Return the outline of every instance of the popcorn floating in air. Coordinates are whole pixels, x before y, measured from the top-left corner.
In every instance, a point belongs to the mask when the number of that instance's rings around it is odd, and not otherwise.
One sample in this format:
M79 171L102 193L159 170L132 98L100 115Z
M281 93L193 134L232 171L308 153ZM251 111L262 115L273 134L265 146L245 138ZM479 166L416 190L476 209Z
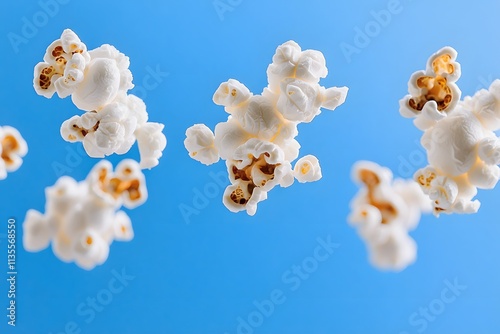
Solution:
M61 99L71 95L72 101L78 109L86 112L81 116L74 116L63 123L61 129L62 138L69 142L83 142L85 150L89 156L101 158L113 154L126 154L137 140L141 158L141 168L151 168L156 166L166 145L166 138L162 132L163 124L149 122L145 104L141 99L126 92L134 87L132 83L132 74L129 69L129 58L110 45L106 44L89 51L73 31L66 29L58 40L54 41L48 48L42 62L35 66L33 83L36 93L50 99L55 92Z
M89 174L86 180L79 182L68 176L61 177L54 186L46 188L46 198L45 215L33 209L28 211L23 226L23 245L26 250L32 252L40 251L46 248L51 244L54 254L65 262L74 262L83 269L90 270L106 261L111 243L115 240L120 241L131 241L134 235L130 219L125 212L120 210L122 206L132 209L144 203L148 196L144 176L138 163L132 160L126 159L119 163L114 172L111 163L104 160L95 165Z
M366 243L369 254L370 261L376 268L394 270L402 270L414 262L416 258L417 248L415 241L409 236L409 232L417 227L422 213L431 212L431 202L424 194L417 184L411 180L393 179L392 173L389 169L368 161L360 161L353 166L352 175L353 180L362 187L351 203L351 213L348 219L351 224L356 227L360 236Z
M300 182L310 182L319 180L322 176L318 158L308 155L298 160L293 169L291 162L299 157L300 144L294 139L298 135L297 124L308 123L321 113L321 108L333 110L345 102L348 87L325 88L319 85L320 78L325 78L328 72L325 59L321 52L312 50L302 51L297 43L290 41L278 47L272 61L267 70L268 85L260 95L255 95L239 81L231 79L221 84L213 96L214 103L222 106L229 115L227 121L217 124L213 133L205 124L197 124L187 129L184 144L191 158L207 165L215 163L222 159L226 161L230 182L223 195L223 203L232 212L246 211L250 215L254 215L257 209L257 204L267 198L267 193L276 186L287 187L293 183L295 178Z
M7 172L13 172L17 170L22 164L22 159L27 153L28 149L27 145L25 141L21 136L19 132L15 128L8 126L0 127L0 180L4 180L7 176Z
M460 100L461 92L455 82L459 79L462 69L456 61L457 53L453 48L445 47L430 57L425 71L419 71L413 74L409 83L409 94L400 101L400 112L402 116L415 119L415 125L424 132L420 141L427 152L428 166L416 172L414 178L428 197L433 201L433 209L436 216L442 213L477 213L481 203L474 199L478 189L491 189L495 187L500 177L500 142L495 132L500 129L500 80L495 80L487 90L480 90L473 96Z

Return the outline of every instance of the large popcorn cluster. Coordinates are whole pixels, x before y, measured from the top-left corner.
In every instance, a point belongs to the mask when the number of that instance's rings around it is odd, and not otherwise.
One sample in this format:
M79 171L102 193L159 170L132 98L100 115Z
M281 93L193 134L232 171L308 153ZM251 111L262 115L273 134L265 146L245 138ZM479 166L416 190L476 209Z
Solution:
M415 119L414 123L423 132L421 143L426 150L429 165L415 173L414 178L432 201L435 215L442 213L477 213L481 203L474 199L478 189L493 189L500 178L500 142L494 131L500 130L500 79L493 82L489 88L478 91L474 96L461 99L461 92L456 83L461 73L460 65L456 61L457 53L452 47L445 47L429 58L425 71L414 72L408 84L409 94L400 101L400 112L402 116Z
M110 244L115 240L122 241L130 241L134 236L130 219L124 211L118 211L122 205L131 209L143 204L147 197L147 191L144 176L138 163L132 160L127 159L119 163L114 171L110 162L103 160L94 167L84 181L77 182L70 177L64 176L59 179L54 186L46 188L46 198L45 214L32 210L28 210L23 226L23 244L25 249L32 252L36 252L45 249L51 242L53 253L63 261L68 262L74 261L80 267L89 270L105 262L108 256Z
M189 128L186 132L185 146L192 158L204 164L209 165L217 162L221 159L226 160L230 183L223 194L223 202L230 211L235 212L246 210L249 215L254 215L257 209L257 204L267 198L267 193L276 186L287 187L294 183L294 178L301 182L318 181L322 176L318 159L310 154L298 160L293 168L291 164L299 155L300 144L294 138L298 135L297 124L302 123L309 123L320 113L322 108L333 110L345 101L348 89L344 87L325 88L319 85L320 78L325 78L328 72L323 54L319 51L309 50L302 51L297 43L290 41L278 47L272 61L267 70L268 85L260 95L254 95L241 83L233 79L221 84L213 96L214 103L222 106L229 115L227 121L218 124L213 132L203 124L197 124Z
M20 167L22 163L22 159L26 154L28 150L27 144L20 134L15 128L8 126L0 127L0 180L4 180L7 176L7 172L14 172Z
M53 42L47 49L42 62L35 66L33 83L36 93L50 99L56 93L61 99L70 96L75 106L86 112L81 116L74 116L64 122L61 127L61 134L64 140L71 142L82 142L86 152L90 157L101 158L113 154L126 154L137 139L141 158L140 168L151 168L157 165L167 140L162 132L164 125L149 122L145 103L139 98L126 92L134 87L131 73L129 69L129 58L107 43L89 52L86 46L73 31L65 29L60 38Z
M360 236L366 243L370 256L370 260L373 265L381 269L402 270L415 261L417 248L415 241L407 233L417 227L422 213L431 211L431 203L416 183L411 180L393 179L392 173L389 169L367 161L360 161L354 165L352 172L352 179L362 187L351 203L351 213L349 217L349 222L356 227Z

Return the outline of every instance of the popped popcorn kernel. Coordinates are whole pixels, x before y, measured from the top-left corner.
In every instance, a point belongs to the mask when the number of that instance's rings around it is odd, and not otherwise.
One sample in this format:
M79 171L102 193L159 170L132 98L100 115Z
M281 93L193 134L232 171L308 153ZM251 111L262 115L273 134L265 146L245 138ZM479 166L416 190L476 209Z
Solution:
M293 41L288 41L278 47L267 70L268 85L260 95L255 95L242 83L234 79L230 79L219 86L213 96L213 103L222 106L229 115L226 122L217 123L213 132L203 124L197 124L187 129L184 144L191 158L207 165L215 163L220 159L225 160L231 185L227 187L223 196L223 204L232 212L246 211L250 215L254 215L259 202L267 199L267 193L277 185L287 187L293 184L295 178L300 182L312 182L321 179L321 170L317 158L309 155L299 160L293 170L291 162L299 157L300 144L295 138L298 134L298 124L310 122L321 113L321 108L333 110L344 103L348 92L348 87L336 87L326 88L319 85L319 80L327 76L326 60L321 52L313 50L302 51L299 45Z
M85 111L83 115L76 115L62 123L60 130L62 138L69 142L83 142L84 149L90 157L101 158L114 154L126 154L137 140L141 158L141 167L149 169L158 165L162 152L166 146L166 137L162 132L163 124L149 122L145 104L141 99L126 92L134 87L132 74L129 69L130 59L111 45L105 44L93 50L88 51L86 46L73 31L66 29L61 36L48 47L43 60L35 66L33 86L38 94L50 99L56 92L61 99L71 95L71 100L78 109Z
M457 53L453 48L445 47L430 57L427 63L426 70L418 71L413 74L408 83L408 88L409 94L400 100L400 114L404 117L411 118L415 118L415 124L419 129L424 130L432 126L440 120L449 116L459 101L462 93L456 84L461 75L460 64L456 61Z
M13 172L20 168L22 164L22 159L27 153L28 149L27 145L25 141L20 134L15 128L8 126L0 127L0 180L7 178L7 172Z
M312 182L319 180L322 176L319 161L315 156L311 155L306 155L298 160L295 165L293 173L295 178L301 183Z
M348 218L349 223L357 228L359 235L366 243L371 263L378 268L398 271L404 269L416 260L416 245L414 241L408 234L410 230L416 228L422 214L431 211L431 203L420 188L413 182L399 179L393 180L392 172L388 169L368 161L359 161L352 168L352 179L362 187L351 203L351 213Z
M494 132L500 128L500 80L494 81L489 88L480 90L472 96L460 100L460 90L456 83L461 74L461 65L456 61L457 51L447 46L430 57L425 71L414 72L408 86L410 94L400 101L400 111L403 117L415 117L415 125L423 131L421 142L426 151L429 165L415 173L414 179L432 202L434 214L438 216L442 213L450 214L455 213L467 214L476 213L480 206L480 202L474 199L478 189L493 189L500 179L500 140Z
M184 141L184 145L188 151L190 156L194 159L206 165L210 165L219 161L219 154L217 149L215 146L215 135L206 125L202 124L196 124L186 130L186 138Z
M144 203L147 197L147 191L144 177L138 163L132 160L124 160L113 170L112 165L107 161L101 161L91 170L88 176L84 181L78 182L67 176L61 177L54 186L46 188L46 205L44 214L34 210L28 210L23 226L23 245L26 250L32 252L40 251L51 245L55 255L64 262L73 262L83 269L90 270L96 266L104 263L108 257L110 245L114 240L123 241L129 241L133 239L134 234L131 221L126 213L119 210L122 205L130 209L134 208Z

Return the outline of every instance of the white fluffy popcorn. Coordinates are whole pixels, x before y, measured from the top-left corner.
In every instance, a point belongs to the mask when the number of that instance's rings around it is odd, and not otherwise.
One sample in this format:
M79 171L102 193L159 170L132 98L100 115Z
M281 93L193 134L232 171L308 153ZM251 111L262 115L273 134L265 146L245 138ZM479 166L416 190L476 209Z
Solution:
M435 215L442 213L476 213L480 206L480 202L474 199L478 189L493 189L500 178L500 143L494 131L500 130L500 80L493 82L488 90L481 90L471 97L466 97L460 102L461 92L455 82L459 79L461 72L460 64L456 62L457 52L449 47L445 47L430 57L425 71L419 71L413 74L408 85L410 94L400 101L400 113L405 117L415 117L415 126L424 131L420 141L427 152L428 166L416 172L414 178L432 201Z
M142 169L156 167L166 145L166 138L162 132L163 124L149 122L145 104L141 99L133 95L127 95L128 90L133 88L129 58L108 43L90 51L71 30L66 29L58 40L54 41L47 50L43 62L36 64L33 83L36 92L50 99L56 91L61 99L70 95L75 106L86 112L81 116L74 116L63 123L60 131L64 140L71 142L82 142L85 150L89 156L101 158L113 154L126 154L137 140L140 153Z
M202 124L197 124L187 129L186 134L186 139L184 140L184 144L190 155L194 159L206 165L210 165L219 161L219 156L218 151L214 143L215 137L213 133L206 125Z
M83 269L90 270L106 261L111 243L115 240L120 241L131 241L134 235L130 219L124 211L118 211L122 205L130 209L134 208L144 203L148 196L144 176L137 162L126 159L119 163L113 172L110 162L104 160L98 163L90 172L86 180L79 182L67 176L61 177L54 186L46 188L46 198L45 215L33 209L28 211L23 226L23 245L26 250L32 252L40 251L52 244L53 253L64 262L74 262Z
M207 165L215 163L221 159L226 161L230 182L223 195L223 203L232 212L246 211L250 215L254 215L257 209L257 204L267 198L267 194L274 186L289 187L294 181L294 177L300 182L310 182L319 180L322 176L318 160L314 156L308 155L300 159L292 170L291 162L299 157L300 144L294 139L298 135L297 124L302 123L309 123L321 112L321 108L333 110L345 102L348 89L344 87L325 88L319 85L319 81L327 75L326 61L321 52L312 50L302 51L297 43L290 41L278 47L267 72L269 84L260 95L255 95L239 81L230 79L219 86L213 97L214 103L222 106L229 115L227 121L217 124L213 133L205 124L197 124L187 129L184 144L190 157Z
M394 180L390 170L368 161L360 161L353 166L352 175L353 180L362 187L351 203L351 213L348 219L351 224L356 227L360 236L366 243L370 260L375 267L382 269L401 271L416 260L416 243L407 233L417 227L422 213L430 212L431 208L430 201L413 181L407 181L398 179Z
M22 159L27 153L28 149L27 145L25 141L20 134L15 128L8 126L0 127L0 180L4 180L7 176L7 172L13 172L17 170L22 164Z
M311 155L306 155L297 161L294 167L293 174L296 179L301 183L312 182L319 180L322 176L319 161L315 156Z

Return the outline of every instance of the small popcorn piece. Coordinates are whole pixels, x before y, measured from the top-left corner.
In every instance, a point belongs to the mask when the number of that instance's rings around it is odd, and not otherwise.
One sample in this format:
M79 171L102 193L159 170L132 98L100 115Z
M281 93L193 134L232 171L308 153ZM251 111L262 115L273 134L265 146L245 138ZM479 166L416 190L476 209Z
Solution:
M68 28L62 32L61 38L53 42L47 49L43 62L38 63L35 67L33 83L36 93L50 99L56 91L61 99L62 98L69 96L84 79L84 74L85 68L90 59L90 55L87 51L85 44L83 44L75 33Z
M318 181L322 176L321 172L321 168L318 160L315 156L311 155L306 155L298 160L295 165L293 172L294 177L301 183L312 182Z
M40 251L48 247L52 236L52 227L46 217L45 217L39 212L35 210L29 210L26 215L25 220L23 224L23 243L26 250L31 252L35 252Z
M322 108L333 110L345 101L348 89L344 87L324 88L318 82L328 74L325 58L321 52L312 50L302 51L299 45L293 41L288 41L277 48L271 64L267 68L268 84L260 95L253 95L250 90L237 80L231 79L219 86L213 97L214 104L222 105L229 115L226 122L217 123L213 133L204 124L197 124L187 129L184 144L191 158L207 165L215 163L220 159L225 160L231 184L227 187L223 197L223 203L232 212L246 211L250 216L256 213L258 203L267 199L267 193L277 185L284 187L292 185L296 177L301 183L315 181L321 179L321 171L317 158L308 155L296 163L296 171L292 170L291 162L299 157L300 145L295 138L298 134L298 124L311 122L320 113Z
M225 191L223 195L223 204L232 212L238 212L246 210L247 214L251 216L255 215L257 208L257 204L263 200L267 199L267 193L261 189L253 187L251 182L240 181L228 186Z
M101 158L110 155L114 153L119 154L123 154L129 151L136 139L134 133L137 127L137 118L131 117L127 106L121 103L115 102L106 105L99 113L89 112L82 116L82 121L85 127L90 129L83 141L84 148L91 157L97 157Z
M302 52L300 46L293 41L289 41L278 47L273 58L273 63L269 65L267 72L270 89L279 94L280 85L281 81L288 78L294 78L315 84L317 84L321 78L325 78L328 73L324 56L321 52L313 50L307 50Z
M7 178L7 172L13 172L20 168L23 162L22 158L27 154L28 149L27 145L25 141L20 134L15 128L8 126L0 127L0 180Z
M164 125L159 123L153 123L149 122L135 130L135 135L137 139L140 155L140 167L144 169L150 169L158 165L160 159L167 144L167 140L163 132Z
M291 79L286 79L281 82L281 93L277 104L277 108L283 116L288 120L308 123L312 121L314 117L320 113L320 108L323 102L319 86L310 84L304 81L290 78Z
M60 130L62 138L70 142L83 142L84 148L90 157L101 158L113 154L124 154L128 152L133 144L137 140L141 157L141 167L150 169L158 164L167 143L166 138L162 131L164 127L163 124L147 122L148 118L145 105L142 100L131 94L120 98L107 105L99 112L88 112L81 116L74 116L63 123Z
M214 144L215 136L211 130L207 126L203 124L196 124L186 130L186 138L184 141L184 145L188 151L190 156L194 159L206 165L210 165L219 161L219 156L218 151Z
M470 181L466 175L457 176L457 177L446 176L436 170L432 166L428 166L417 171L414 176L414 179L421 188L424 193L431 199L433 208L434 215L438 216L442 213L450 214L453 213L475 213L479 207L479 201L472 201L477 192L476 187L470 183Z
M293 176L290 183L291 169L290 164L285 161L283 151L275 144L253 138L242 145L235 151L233 159L226 162L230 181L232 185L227 188L224 197L224 203L230 211L235 212L246 210L250 216L256 213L257 203L267 198L267 192L271 190L278 184L285 188L293 183Z
M134 87L132 83L132 75L128 67L130 66L129 58L112 46L106 44L89 52L92 60L88 63L85 75L85 79L78 87L72 95L72 102L80 109L86 111L98 111L105 107L109 103L113 102L120 93L125 93Z
M440 208L444 210L450 209L456 199L458 195L458 186L454 181L442 176L438 176L434 178L430 184L429 197L434 202L435 206Z
M133 160L129 159L125 159L118 164L114 173L113 173L111 164L107 161L100 161L91 171L87 179L87 183L90 187L91 193L103 202L113 207L118 207L122 205L131 209L143 204L147 198L147 193L144 175L142 173L138 164Z
M352 168L352 179L362 186L359 192L351 202L351 213L348 219L351 224L356 227L361 238L365 240L370 256L370 260L373 265L381 269L388 269L398 271L413 263L416 257L416 246L414 240L408 235L409 231L417 226L422 213L428 212L431 208L430 201L414 182L397 179L393 181L392 171L369 161L359 161Z
M430 127L440 120L446 117L455 107L460 100L461 92L455 83L461 76L460 64L456 62L457 53L452 47L445 47L430 57L425 71L419 71L414 73L411 77L408 86L409 94L400 101L400 112L402 116L410 118L416 118L415 125L420 129L424 130Z
M27 251L36 252L45 248L50 244L55 255L64 262L74 262L83 269L90 270L106 261L111 243L115 240L120 241L131 241L134 235L130 219L125 212L119 210L122 204L131 210L147 200L147 191L144 176L137 162L130 160L124 160L113 170L112 165L107 161L102 161L95 166L88 175L87 179L78 183L72 178L65 176L60 178L55 185L46 189L46 209L44 215L34 210L28 210L23 227L23 245Z
M242 106L252 97L252 93L250 92L248 88L238 81L234 79L231 79L221 84L214 94L213 98L213 102L218 105L224 106L226 111L231 114L234 109Z
M282 185L282 180L288 175L292 175L291 165L284 160L284 154L280 147L272 143L254 138L239 147L235 152L232 160L228 160L227 163L230 181L236 181L239 179L246 181L251 181L254 186L262 189L267 192L277 185ZM289 182L284 183L289 185Z

